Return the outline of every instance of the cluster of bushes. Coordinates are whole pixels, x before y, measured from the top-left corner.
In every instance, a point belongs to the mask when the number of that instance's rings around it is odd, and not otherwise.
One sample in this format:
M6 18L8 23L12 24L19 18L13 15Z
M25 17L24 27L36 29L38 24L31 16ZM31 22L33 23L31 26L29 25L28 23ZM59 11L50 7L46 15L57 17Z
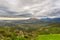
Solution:
M27 40L22 36L20 35L24 35L20 33L19 34L20 30L18 30L10 28L0 27L0 40Z

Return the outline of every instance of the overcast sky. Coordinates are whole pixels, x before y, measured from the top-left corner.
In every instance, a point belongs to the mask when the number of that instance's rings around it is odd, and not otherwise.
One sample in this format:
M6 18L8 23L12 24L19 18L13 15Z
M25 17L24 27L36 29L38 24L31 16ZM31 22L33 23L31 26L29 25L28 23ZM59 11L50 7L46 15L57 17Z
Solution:
M0 0L0 17L7 17L11 18L9 17L16 18L14 17L19 18L26 17L24 18L31 17L41 17L39 18L44 17L49 17L53 18L56 17L60 17L60 0Z

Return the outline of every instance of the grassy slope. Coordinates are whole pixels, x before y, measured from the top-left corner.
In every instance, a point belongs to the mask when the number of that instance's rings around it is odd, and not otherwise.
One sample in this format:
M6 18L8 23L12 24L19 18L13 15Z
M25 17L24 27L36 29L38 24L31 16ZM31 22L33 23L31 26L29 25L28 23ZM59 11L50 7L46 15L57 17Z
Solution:
M60 40L60 34L52 34L48 35L40 35L35 39L38 40Z
M0 24L0 40L2 39L5 40L25 40L26 37L26 40L34 40L37 35L39 36L35 39L38 40L60 40L60 24L56 23L58 24L55 23L53 24L46 25L44 24ZM23 35L25 36L21 38L20 38L22 34ZM23 34L20 32L21 30L23 33ZM49 34L51 35L48 35ZM17 38L17 36L18 36L18 37Z

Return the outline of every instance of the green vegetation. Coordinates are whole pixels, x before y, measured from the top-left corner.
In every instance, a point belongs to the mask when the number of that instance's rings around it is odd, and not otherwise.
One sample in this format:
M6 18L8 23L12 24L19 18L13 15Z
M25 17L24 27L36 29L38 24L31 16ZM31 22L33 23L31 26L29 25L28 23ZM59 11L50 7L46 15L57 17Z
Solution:
M60 38L60 23L46 24L18 24L6 23L2 24L1 22L0 27L0 40L45 40L43 39L48 40L59 40Z
M38 38L37 36L35 40L60 40L60 34L52 34L48 35L38 35Z

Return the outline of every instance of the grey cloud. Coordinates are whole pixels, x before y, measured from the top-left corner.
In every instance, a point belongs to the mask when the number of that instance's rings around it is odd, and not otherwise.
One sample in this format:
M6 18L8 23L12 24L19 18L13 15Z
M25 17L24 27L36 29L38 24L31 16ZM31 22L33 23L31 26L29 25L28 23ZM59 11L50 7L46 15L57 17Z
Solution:
M29 13L23 13L25 12L17 13L19 12L10 11L9 8L8 8L4 6L0 6L0 17L32 17L33 15Z
M0 16L4 16L9 17L7 16L12 17L51 17L56 16L56 17L60 16L60 0L15 0L15 3L14 0L9 0L9 1L4 0L0 0L1 3L0 4L1 5L3 5L7 7L8 8L2 7L0 5L0 10L2 11L0 14ZM11 1L12 1L13 4L10 4ZM10 9L14 10L12 11L8 9ZM15 4L16 2L16 6ZM3 4L3 2L4 2L4 3Z
M60 16L60 9L55 9L48 15L51 16Z

